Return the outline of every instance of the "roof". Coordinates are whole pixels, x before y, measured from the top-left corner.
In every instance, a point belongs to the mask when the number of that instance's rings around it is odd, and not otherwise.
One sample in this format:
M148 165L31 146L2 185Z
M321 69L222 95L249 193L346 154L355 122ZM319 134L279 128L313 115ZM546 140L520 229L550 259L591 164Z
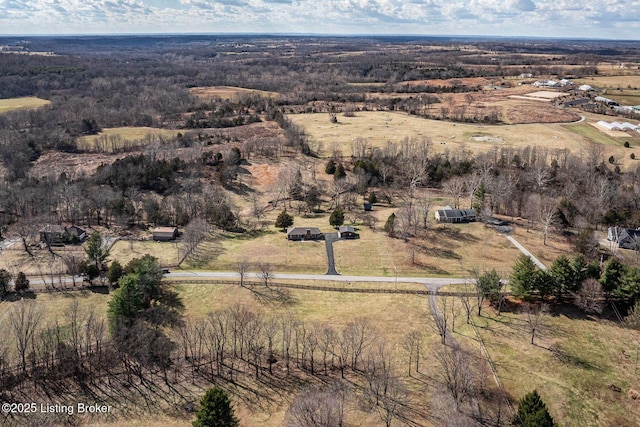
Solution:
M446 209L436 211L441 217L452 218L463 218L467 217L476 216L476 212L475 209L448 209L444 208Z
M339 232L342 233L348 232L353 233L355 233L355 228L351 226L346 226L344 225L339 227Z
M177 229L176 227L156 227L155 229L154 227L153 233L173 233L178 230Z
M66 230L63 226L59 225L55 225L49 224L44 227L40 230L41 232L52 233L62 233Z
M290 235L306 235L308 230L312 235L315 234L321 234L319 228L315 227L289 227L287 230L287 234Z

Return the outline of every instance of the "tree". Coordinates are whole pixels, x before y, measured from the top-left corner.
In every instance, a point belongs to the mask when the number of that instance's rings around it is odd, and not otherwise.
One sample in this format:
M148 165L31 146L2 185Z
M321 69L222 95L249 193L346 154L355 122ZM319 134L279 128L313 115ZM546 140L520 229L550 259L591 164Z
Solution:
M344 403L345 398L343 388L341 384L338 383L323 387L312 387L302 390L294 399L286 415L285 427L332 427L342 426L344 422Z
M542 400L539 394L535 390L526 395L519 401L517 414L514 423L523 427L554 427L555 425L554 421L547 409L546 405Z
M117 283L120 278L124 274L124 270L121 264L116 260L114 260L111 264L107 273L107 277L110 284L112 285L116 283Z
M334 160L332 159L330 159L327 163L325 167L325 173L331 175L333 175L336 171L336 164Z
M335 171L333 175L334 177L334 181L338 181L345 178L346 177L346 173L343 165L341 164L343 163L339 163L337 166Z
M338 207L331 214L329 220L330 225L334 227L338 227L342 225L344 222L344 213L343 209Z
M16 278L14 284L16 293L17 292L23 292L28 290L29 288L30 283L26 276L23 272L19 272Z
M193 427L234 427L238 426L238 421L235 415L229 398L224 390L219 387L213 387L207 391L201 400L199 407L196 413L196 419L193 423Z
M620 281L623 276L625 272L625 267L616 257L612 257L605 263L603 271L600 279L603 289L607 296L607 297L619 287Z
M503 284L499 275L494 268L490 271L479 274L479 272L474 272L475 280L476 296L478 312L478 316L481 316L481 312L484 300L488 299L492 304L500 306L501 301Z
M510 281L514 296L527 300L531 298L536 288L536 266L529 256L522 254L517 260L512 269Z
M604 306L604 302L602 298L602 286L600 282L593 278L587 278L581 284L580 288L574 296L574 301L575 305L587 313L595 313L599 314L602 313Z
M276 220L275 225L277 228L282 228L283 232L284 231L289 227L293 225L294 221L294 220L293 216L287 213L284 209L278 216Z
M0 269L0 294L6 294L9 290L9 285L11 281L11 275L8 271L4 269Z
M99 271L102 270L102 266L108 257L109 254L107 249L104 247L102 239L98 232L93 232L88 239L87 244L85 251L87 255L89 262L93 264Z
M387 219L385 224L384 226L384 230L389 236L393 236L394 234L395 220L396 216L393 212Z
M565 297L577 291L580 284L579 280L579 276L574 270L570 259L565 256L561 256L554 261L548 271L553 281L553 293L559 301Z

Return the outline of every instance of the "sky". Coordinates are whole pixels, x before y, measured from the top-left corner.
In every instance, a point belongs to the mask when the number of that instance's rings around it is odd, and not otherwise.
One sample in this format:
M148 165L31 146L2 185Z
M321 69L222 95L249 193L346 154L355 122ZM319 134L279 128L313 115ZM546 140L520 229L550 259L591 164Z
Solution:
M640 40L640 0L329 0L0 0L0 35L74 34L197 33L346 34L383 34L520 36Z

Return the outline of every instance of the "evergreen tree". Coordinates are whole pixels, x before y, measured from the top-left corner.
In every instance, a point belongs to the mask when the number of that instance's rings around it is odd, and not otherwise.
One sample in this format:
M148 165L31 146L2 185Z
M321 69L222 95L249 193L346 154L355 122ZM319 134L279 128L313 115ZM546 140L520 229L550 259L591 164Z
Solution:
M377 203L377 196L375 192L371 192L368 197L368 203L373 204Z
M502 285L500 284L501 279L499 275L494 268L492 270L484 273L478 277L478 287L480 291L492 304L496 304L500 297L500 293Z
M8 292L8 287L11 281L11 275L8 271L4 269L0 269L0 294L4 294Z
M277 228L282 228L283 232L284 231L289 227L293 225L294 221L294 220L293 216L288 214L284 209L278 216L276 220L275 225Z
M344 213L343 209L338 207L331 214L329 220L330 225L334 227L338 227L342 225L344 222Z
M619 260L612 256L605 264L600 280L604 291L608 296L616 290L620 283L620 281L625 272L625 267Z
M396 215L393 212L387 219L385 224L384 226L384 230L388 235L393 236L394 232L395 222Z
M332 159L330 159L327 163L325 167L325 170L326 174L333 175L336 171L336 164L334 160Z
M548 271L553 283L553 287L552 291L558 300L560 300L572 293L577 291L582 281L580 278L580 274L575 271L571 261L567 256L561 256L554 261Z
M302 175L299 169L289 187L289 196L294 200L300 201L304 198L303 184Z
M305 196L304 200L309 210L314 211L316 208L320 203L320 193L319 189L315 186L312 186L309 190Z
M124 270L121 264L116 260L114 260L111 264L107 273L107 277L110 284L112 285L116 283L121 278L124 273Z
M101 270L102 265L106 260L108 256L108 251L103 245L102 238L98 232L93 232L89 237L87 242L87 246L85 250L88 258L88 262L94 265L96 269Z
M527 300L531 298L536 289L539 285L537 282L536 266L529 256L521 254L512 268L512 272L510 280L510 284L512 288L514 296Z
M338 164L334 173L334 180L337 181L346 177L346 172L341 162L340 164Z
M514 423L523 427L554 427L555 424L553 419L549 413L545 403L542 400L536 390L526 395L519 401L518 408L518 412Z
M234 427L238 426L238 421L234 414L234 410L231 406L230 400L223 389L217 387L213 387L207 391L204 397L200 400L200 405L196 413L196 419L193 423L193 427Z
M26 276L23 272L19 272L16 278L14 284L16 293L17 292L23 292L29 290L29 281Z

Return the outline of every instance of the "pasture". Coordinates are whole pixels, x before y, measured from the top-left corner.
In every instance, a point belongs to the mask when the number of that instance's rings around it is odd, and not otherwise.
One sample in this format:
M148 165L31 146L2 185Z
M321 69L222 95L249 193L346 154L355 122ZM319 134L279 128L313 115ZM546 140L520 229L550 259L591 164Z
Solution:
M535 340L535 346L530 344L531 337L527 324L526 316L515 307L515 312L504 312L498 317L493 309L485 308L483 317L473 317L480 335L485 343L491 358L506 389L512 396L518 398L534 389L538 390L556 421L567 427L596 426L631 426L640 424L640 406L626 394L631 389L639 390L638 378L635 372L635 358L640 344L634 332L609 321L586 316L573 307L560 308L555 312L541 315L541 326ZM476 342L475 334L469 326L460 321L459 334L453 334L456 338L464 336ZM612 391L610 384L621 388L621 392Z
M194 87L189 89L189 92L202 99L213 99L217 98L225 100L230 100L245 95L258 95L263 97L272 98L279 96L278 92L272 92L238 87L222 86L214 86L210 87Z
M170 266L177 265L179 260L179 242L158 242L151 240L118 240L110 249L109 260L118 260L124 266L130 261L135 258L139 258L147 254L158 258L160 265L165 266Z
M124 149L129 149L148 145L158 140L176 137L177 131L146 127L120 127L118 128L108 128L104 129L97 135L92 135L80 137L77 142L78 148L82 150L104 152L114 152Z
M21 97L19 98L0 99L0 114L5 113L9 111L20 109L34 109L50 104L50 101L42 99L35 97Z

